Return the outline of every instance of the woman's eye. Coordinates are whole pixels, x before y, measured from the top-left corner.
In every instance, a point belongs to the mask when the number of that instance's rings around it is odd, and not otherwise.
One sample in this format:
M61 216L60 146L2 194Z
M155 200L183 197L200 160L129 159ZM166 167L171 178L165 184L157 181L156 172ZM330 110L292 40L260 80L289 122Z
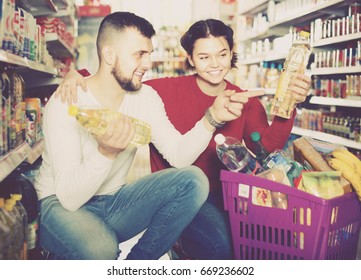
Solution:
M209 58L207 57L200 57L201 60L205 60Z

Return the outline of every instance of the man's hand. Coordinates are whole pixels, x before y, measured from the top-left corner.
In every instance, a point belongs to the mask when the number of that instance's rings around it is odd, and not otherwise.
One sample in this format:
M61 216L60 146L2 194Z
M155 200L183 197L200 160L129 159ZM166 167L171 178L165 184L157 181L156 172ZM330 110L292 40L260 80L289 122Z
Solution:
M109 123L108 127L105 133L101 135L96 137L98 144L98 148L99 152L110 159L115 159L118 155L120 153L126 149L135 135L135 127L127 116L120 116L119 119L113 121Z
M75 70L70 70L65 76L60 84L54 93L56 98L60 96L63 103L68 102L69 106L77 102L77 92L76 88L78 85L84 90L82 91L87 91L87 87L85 81L85 80L81 74L80 74Z

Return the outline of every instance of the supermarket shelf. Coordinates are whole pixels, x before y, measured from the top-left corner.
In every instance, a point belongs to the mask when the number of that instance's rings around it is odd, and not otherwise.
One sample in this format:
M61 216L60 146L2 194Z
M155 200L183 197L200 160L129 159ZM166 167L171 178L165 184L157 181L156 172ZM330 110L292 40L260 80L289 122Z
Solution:
M156 58L152 59L153 64L154 63L161 62L184 62L186 61L186 57L170 57L168 58Z
M46 33L45 37L48 47L49 53L54 57L60 58L69 57L75 57L75 52L70 47L66 45L62 39L55 33Z
M54 75L58 75L57 71L54 67L50 67L45 65L38 62L32 61L17 55L15 55L0 49L0 62L1 62L22 67L28 68L32 70L49 74Z
M320 47L334 44L347 42L350 41L354 40L361 39L361 32L357 33L351 34L346 35L329 38L322 39L317 41L312 44L312 47Z
M278 26L278 27L271 28L267 28L263 30L255 32L248 32L245 34L236 34L237 37L235 41L238 42L246 42L252 40L262 40L266 38L270 38L283 36L289 32L289 28L287 27Z
M0 158L0 181L1 181L5 178L14 170L26 159L28 155L31 150L29 145L25 142L10 152Z
M44 149L44 139L41 139L41 140L34 144L34 145L29 152L25 161L30 164L33 164L41 155Z
M246 65L257 64L262 63L260 62L264 61L264 56L262 55L258 55L260 56L254 57L246 58L239 61L238 63L242 65Z
M348 99L336 98L324 97L316 96L312 96L310 99L310 103L313 104L326 105L335 106L348 107L352 107L361 108L361 99L357 100L358 99Z
M34 16L41 16L50 14L55 13L59 10L52 0L16 0L17 4L23 8Z
M27 162L31 164L35 162L41 155L43 151L44 147L44 140L42 139L36 143L33 147L30 147L28 143L24 142L16 148L8 153L1 157L0 158L0 182L4 179L13 171L23 162Z
M342 3L343 4L348 1L342 0L331 0L329 1L325 1L324 3L315 5L316 6L306 6L302 9L296 9L292 11L285 13L286 16L282 19L272 22L270 22L269 27L275 27L277 26L286 24L287 25L294 25L298 23L296 22L304 22L319 17L325 12L327 13L327 9L337 5L338 4Z
M337 143L349 148L358 149L356 150L361 150L361 143L350 140L337 136L321 132L309 130L297 127L293 127L291 133L294 134L302 136L307 136L316 139L332 143Z
M246 34L237 40L239 42L246 42L246 41L259 39L260 40L269 37L274 36L274 35L271 30L267 29L261 31L259 31L256 33L250 33Z
M23 8L31 14L36 17L41 16L52 16L61 17L68 16L73 13L72 9L75 9L75 2L72 0L16 0L16 2L19 6Z
M243 65L256 64L260 63L264 61L272 61L285 60L287 54L282 54L275 52L272 52L254 57L247 58L239 61L239 63Z
M238 11L238 14L242 15L245 14L256 14L266 9L266 8L268 4L268 0L256 0L252 1L244 1L245 5Z
M323 75L340 74L344 74L361 73L361 66L351 66L349 67L332 67L316 68L311 70L311 74L314 75Z
M29 88L33 88L49 86L59 85L63 79L64 78L58 77L40 77L36 79L32 79L29 77L25 76L24 79L26 79L26 87Z

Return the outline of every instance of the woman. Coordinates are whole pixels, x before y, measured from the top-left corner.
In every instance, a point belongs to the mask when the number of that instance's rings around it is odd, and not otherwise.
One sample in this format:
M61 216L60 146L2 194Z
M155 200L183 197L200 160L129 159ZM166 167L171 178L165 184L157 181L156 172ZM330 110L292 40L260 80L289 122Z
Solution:
M216 97L230 91L242 92L243 90L227 81L225 77L231 68L235 67L236 55L233 51L233 33L232 29L219 20L210 19L199 21L193 24L181 39L181 44L187 53L187 67L195 71L195 74L181 77L161 78L144 82L153 87L161 97L170 120L178 131L185 133L193 127L195 122L213 105ZM207 201L191 223L182 234L178 243L188 257L196 259L232 259L233 255L232 243L227 213L223 210L222 201L221 183L219 179L220 170L225 168L217 157L215 150L215 142L211 141L208 146L193 164L202 169L209 178L211 191ZM256 130L261 134L263 145L270 151L283 148L287 141L294 123L295 111L291 119L283 119L279 117L275 117L271 125L268 124L266 113L258 98L250 98L248 102L243 105L241 116L237 119L226 123L218 123L219 118L215 112L211 112L211 118L217 132L243 140L252 151L253 147L250 134ZM68 88L75 88L76 84L83 84L82 77L74 71L66 77L55 94L61 94L63 100L72 99L76 101L75 90L69 92ZM310 87L311 79L304 75L298 75L293 82L291 88L298 103L304 102ZM153 172L170 166L154 146L150 146L150 152L151 168Z

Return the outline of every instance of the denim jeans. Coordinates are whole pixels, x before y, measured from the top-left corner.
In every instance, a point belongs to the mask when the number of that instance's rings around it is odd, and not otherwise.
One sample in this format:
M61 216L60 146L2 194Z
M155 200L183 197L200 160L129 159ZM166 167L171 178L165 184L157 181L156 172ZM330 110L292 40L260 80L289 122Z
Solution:
M143 235L128 255L126 259L157 259L169 251L184 229L192 220L206 200L208 193L208 179L199 168L193 166L180 169L171 168L151 174L124 186L113 195L105 195L95 196L79 209L73 212L69 212L62 207L55 195L40 200L40 245L59 259L117 259L119 253L118 244L131 238L146 229Z
M201 208L196 216L187 228L183 232L178 242L184 252L187 256L195 259L208 260L226 260L233 259L233 252L231 232L228 214L223 208L222 194L220 190L219 192L211 192L207 200Z

